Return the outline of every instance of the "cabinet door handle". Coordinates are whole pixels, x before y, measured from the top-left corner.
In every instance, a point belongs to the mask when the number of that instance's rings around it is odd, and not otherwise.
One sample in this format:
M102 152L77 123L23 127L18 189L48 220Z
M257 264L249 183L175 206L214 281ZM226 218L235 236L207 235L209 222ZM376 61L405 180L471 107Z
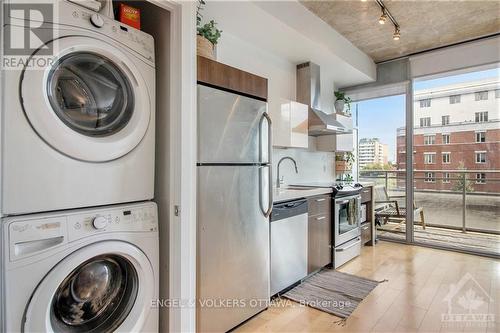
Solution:
M369 190L364 190L361 192L365 193L369 193Z
M319 220L323 220L327 217L323 216L319 216L321 217L317 217L316 220L321 221Z
M324 198L320 198L322 199L316 199L316 202L321 202L327 200Z

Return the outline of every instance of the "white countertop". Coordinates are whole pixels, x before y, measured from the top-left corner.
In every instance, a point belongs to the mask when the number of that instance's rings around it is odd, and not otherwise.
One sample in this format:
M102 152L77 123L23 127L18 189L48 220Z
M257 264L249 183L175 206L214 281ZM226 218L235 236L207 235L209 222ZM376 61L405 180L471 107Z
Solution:
M279 189L274 188L273 195L273 201L274 203L308 197L325 194L332 193L332 188L314 188L298 189L288 188L285 186Z
M279 189L274 187L273 196L273 201L274 203L310 197L325 194L332 193L332 188L310 188L298 189L292 185L289 189L287 185L286 185ZM374 186L376 184L373 182L360 182L360 184L366 187Z

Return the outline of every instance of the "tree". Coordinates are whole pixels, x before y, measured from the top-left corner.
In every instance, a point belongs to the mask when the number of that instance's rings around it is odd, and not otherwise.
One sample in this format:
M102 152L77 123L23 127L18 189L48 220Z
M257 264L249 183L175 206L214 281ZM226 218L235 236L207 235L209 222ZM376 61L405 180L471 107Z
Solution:
M389 163L384 164L380 163L370 163L372 164L368 164L363 167L362 170L393 170L395 169L393 165Z
M467 180L467 173L463 172L465 173L457 173L457 176L458 180L456 180L453 186L453 190L456 191L461 192L464 190L464 186L466 192L470 192L474 191L472 183ZM460 162L459 167L458 165L458 170L466 170L466 169L463 162Z

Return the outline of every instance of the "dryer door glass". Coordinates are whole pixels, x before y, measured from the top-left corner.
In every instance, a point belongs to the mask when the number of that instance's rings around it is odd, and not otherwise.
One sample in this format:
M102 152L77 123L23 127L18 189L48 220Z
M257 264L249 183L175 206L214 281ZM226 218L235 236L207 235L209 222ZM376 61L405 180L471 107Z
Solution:
M52 326L56 331L63 332L113 332L125 319L134 304L137 293L137 274L131 263L123 257L115 255L101 255L88 260L74 269L60 285L55 294L52 303L51 320Z
M48 98L52 108L59 118L72 129L82 134L90 136L105 136L114 134L124 127L131 118L134 107L134 94L129 79L112 61L98 54L85 52L75 52L62 57L57 61L48 75L47 86Z

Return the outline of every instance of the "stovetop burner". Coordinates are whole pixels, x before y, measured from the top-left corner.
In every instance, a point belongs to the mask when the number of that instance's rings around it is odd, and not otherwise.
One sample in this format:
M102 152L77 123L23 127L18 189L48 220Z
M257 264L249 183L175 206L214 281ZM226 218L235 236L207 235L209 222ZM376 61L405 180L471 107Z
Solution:
M332 188L333 192L332 192L334 197L346 196L351 195L359 194L363 186L358 183L353 183L331 182L332 183L326 182L312 182L310 183L294 184L291 186L302 187L328 188Z

